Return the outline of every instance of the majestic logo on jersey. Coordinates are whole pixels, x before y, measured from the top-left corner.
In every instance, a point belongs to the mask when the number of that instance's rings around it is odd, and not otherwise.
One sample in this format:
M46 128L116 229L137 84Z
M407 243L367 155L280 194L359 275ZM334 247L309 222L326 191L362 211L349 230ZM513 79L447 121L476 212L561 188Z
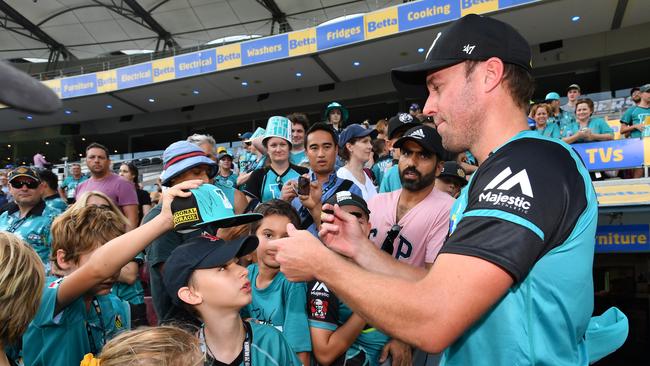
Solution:
M321 292L319 291L326 292L330 292L325 283L323 282L316 281L314 284L314 285L311 290L313 292Z
M507 167L492 180L483 190L479 197L479 202L488 202L495 206L507 207L515 210L527 212L531 207L531 202L524 197L518 194L506 194L502 192L493 192L493 190L510 192L515 186L519 186L522 195L532 198L534 197L530 181L526 169L524 169L513 175L510 167Z

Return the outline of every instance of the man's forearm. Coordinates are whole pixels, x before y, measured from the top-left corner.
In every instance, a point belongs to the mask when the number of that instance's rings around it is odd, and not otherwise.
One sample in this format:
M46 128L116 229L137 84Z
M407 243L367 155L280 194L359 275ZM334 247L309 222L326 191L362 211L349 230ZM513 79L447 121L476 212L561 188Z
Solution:
M404 263L400 262L387 253L379 249L369 240L360 244L362 249L354 259L357 264L366 269L373 272L396 277L411 281L416 281L426 276L427 270Z

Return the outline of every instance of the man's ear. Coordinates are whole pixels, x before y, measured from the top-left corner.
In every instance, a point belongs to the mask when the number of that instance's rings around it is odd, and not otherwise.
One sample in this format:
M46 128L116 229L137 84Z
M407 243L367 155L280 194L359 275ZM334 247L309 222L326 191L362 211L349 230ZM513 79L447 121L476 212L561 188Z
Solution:
M196 291L187 286L180 288L177 293L178 297L184 302L190 305L194 305L195 306L201 304L203 301L202 297L199 292Z
M442 171L445 162L441 160L439 160L436 165L435 172L435 176L438 177Z
M503 78L504 72L504 65L502 60L496 57L492 57L486 61L483 66L484 74L484 81L483 90L485 93L489 93L498 86L501 82Z

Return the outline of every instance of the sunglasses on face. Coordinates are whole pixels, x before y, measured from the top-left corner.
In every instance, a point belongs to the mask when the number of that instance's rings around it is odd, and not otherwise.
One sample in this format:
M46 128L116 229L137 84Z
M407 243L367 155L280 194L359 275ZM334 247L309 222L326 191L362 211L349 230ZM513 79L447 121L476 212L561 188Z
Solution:
M35 189L39 186L40 182L36 181L18 181L14 180L10 182L11 186L16 189L20 189L24 186L25 186L29 189Z

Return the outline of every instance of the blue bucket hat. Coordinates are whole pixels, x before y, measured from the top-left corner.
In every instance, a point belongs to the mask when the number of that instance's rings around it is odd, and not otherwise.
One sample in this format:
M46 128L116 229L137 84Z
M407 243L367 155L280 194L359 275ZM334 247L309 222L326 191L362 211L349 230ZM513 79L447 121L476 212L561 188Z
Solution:
M175 231L183 233L193 231L207 225L212 225L219 228L223 228L247 224L262 219L264 215L253 213L236 215L234 212L233 204L229 201L222 189L216 186L209 184L204 184L196 188L189 191L193 194L188 197L177 197L172 201L171 206L174 228Z
M378 132L374 129L367 129L357 124L352 124L344 129L339 136L339 147L342 148L353 138L360 138L368 136L371 136L371 139L376 139Z
M166 148L163 154L163 170L160 177L162 186L171 186L171 180L186 171L200 165L207 165L209 168L207 177L212 178L217 174L218 166L213 160L209 159L201 149L196 145L187 141L177 141Z
M348 110L339 103L337 102L331 102L326 108L324 114L323 120L328 122L328 118L331 110L335 109L339 109L341 112L341 124L344 124L347 120L349 116L349 114Z

